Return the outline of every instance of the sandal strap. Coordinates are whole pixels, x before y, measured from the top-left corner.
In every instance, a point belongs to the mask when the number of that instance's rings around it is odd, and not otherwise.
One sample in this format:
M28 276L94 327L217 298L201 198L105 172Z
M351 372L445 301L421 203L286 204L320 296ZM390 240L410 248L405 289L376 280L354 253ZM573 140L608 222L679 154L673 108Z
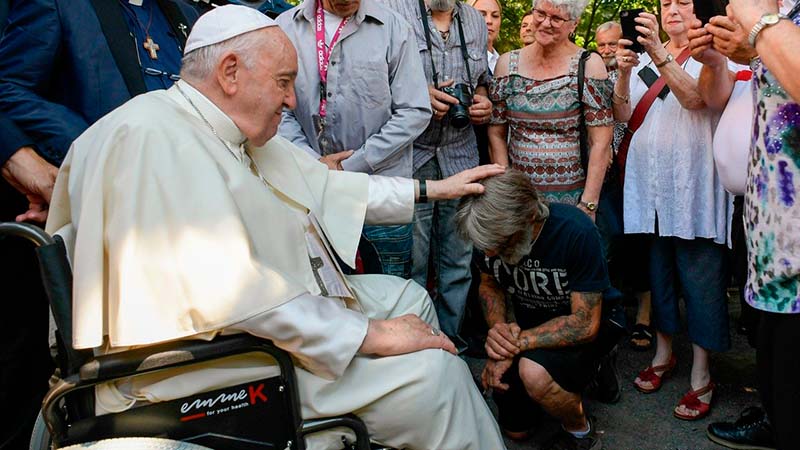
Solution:
M655 373L658 368L651 366L639 372L638 377L641 381L645 382L649 382L652 384L660 380L662 376L660 376Z
M707 405L708 403L700 401L699 397L713 391L715 386L713 382L709 382L707 385L697 390L691 390L684 395L680 401L679 404L695 410L696 410L702 405Z
M664 372L670 370L675 367L675 362L674 355L671 355L670 358L666 364L664 364L656 366L651 366L650 369L651 369L655 372Z
M710 392L715 388L715 384L713 382L709 382L707 385L697 390L691 390L685 395L694 395L692 396L698 397Z
M642 336L648 340L652 340L654 336L651 330L650 326L638 323L634 327L631 336L635 339L642 339L642 337L636 337L638 336Z

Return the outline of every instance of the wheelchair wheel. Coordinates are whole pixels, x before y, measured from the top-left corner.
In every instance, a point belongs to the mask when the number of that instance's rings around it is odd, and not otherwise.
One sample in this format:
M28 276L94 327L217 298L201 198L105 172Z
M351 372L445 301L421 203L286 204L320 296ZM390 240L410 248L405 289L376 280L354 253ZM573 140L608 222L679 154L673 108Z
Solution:
M79 450L83 449L88 450L212 450L206 447L191 443L158 438L115 438L63 447L58 450ZM50 436L43 417L40 412L34 425L29 450L51 450L51 443Z
M79 444L61 448L60 450L212 450L206 447L186 442L157 438L114 438L94 442Z
M32 450L50 450L51 442L50 436L41 412L38 415L33 428L31 438L29 449Z

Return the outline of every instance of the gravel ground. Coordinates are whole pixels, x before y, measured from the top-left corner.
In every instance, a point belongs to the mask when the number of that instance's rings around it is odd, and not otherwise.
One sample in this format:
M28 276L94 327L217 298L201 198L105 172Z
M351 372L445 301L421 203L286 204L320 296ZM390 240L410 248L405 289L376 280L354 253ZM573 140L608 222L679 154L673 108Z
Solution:
M595 418L595 425L602 438L605 450L690 450L723 449L706 438L706 427L714 421L733 421L746 406L760 404L755 385L755 351L749 347L744 337L737 334L734 329L739 309L737 296L730 302L732 349L725 353L712 355L712 378L716 384L711 414L704 419L693 422L682 421L673 417L672 410L682 396L689 388L689 379L691 360L691 347L685 331L674 338L674 351L678 358L678 364L672 376L665 381L660 391L652 394L640 394L631 383L638 372L649 364L654 352L638 352L621 345L618 363L622 393L621 401L613 405L602 404L591 399L585 399L586 412ZM523 442L506 441L509 450L526 449L546 449L541 445L559 429L559 424L552 420L546 420L538 427L530 440ZM482 359L466 358L473 373L479 376L484 363ZM628 308L628 319L633 320L635 309ZM490 407L495 411L495 406L489 398Z

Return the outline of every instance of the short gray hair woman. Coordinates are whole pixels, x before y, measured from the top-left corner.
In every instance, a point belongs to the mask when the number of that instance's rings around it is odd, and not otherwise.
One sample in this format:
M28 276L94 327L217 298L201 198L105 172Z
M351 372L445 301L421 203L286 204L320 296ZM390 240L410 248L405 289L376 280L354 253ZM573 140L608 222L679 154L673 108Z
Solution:
M490 156L493 162L526 172L544 198L551 202L576 205L593 219L608 163L613 126L611 103L612 88L602 58L593 53L586 59L583 92L578 93L578 67L584 50L570 41L587 0L536 0L532 9L534 40L532 44L501 56L497 64L490 93L494 108L489 129ZM581 135L587 136L587 159L582 161Z

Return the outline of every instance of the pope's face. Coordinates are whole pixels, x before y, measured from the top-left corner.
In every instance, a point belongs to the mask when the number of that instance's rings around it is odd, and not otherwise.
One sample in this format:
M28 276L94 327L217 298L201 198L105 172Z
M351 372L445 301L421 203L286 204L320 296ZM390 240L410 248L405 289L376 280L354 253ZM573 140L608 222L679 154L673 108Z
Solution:
M297 56L294 47L281 31L275 41L262 47L253 68L242 68L240 81L243 88L240 96L237 100L242 106L242 123L237 124L252 145L260 146L276 135L284 108L293 109L296 105L294 86L297 70Z

